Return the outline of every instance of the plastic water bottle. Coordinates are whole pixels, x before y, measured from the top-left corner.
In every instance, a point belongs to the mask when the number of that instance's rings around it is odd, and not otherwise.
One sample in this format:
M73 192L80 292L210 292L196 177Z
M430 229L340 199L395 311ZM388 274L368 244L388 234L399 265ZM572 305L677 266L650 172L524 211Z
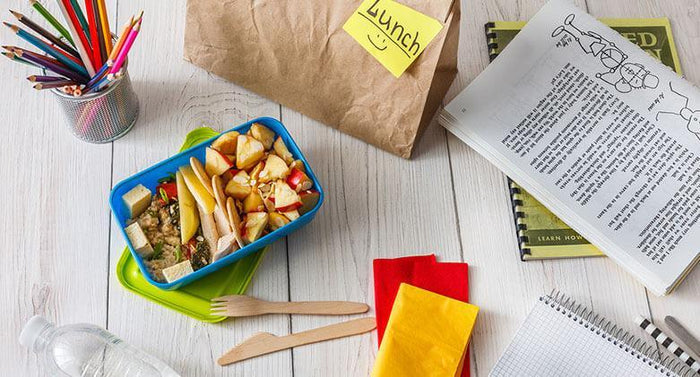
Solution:
M27 323L21 333L19 339L20 343L37 354L47 373L51 376L91 377L95 376L108 377L181 377L177 373L161 361L124 342L116 336L97 326L89 324L77 324L58 327L40 316L34 316Z

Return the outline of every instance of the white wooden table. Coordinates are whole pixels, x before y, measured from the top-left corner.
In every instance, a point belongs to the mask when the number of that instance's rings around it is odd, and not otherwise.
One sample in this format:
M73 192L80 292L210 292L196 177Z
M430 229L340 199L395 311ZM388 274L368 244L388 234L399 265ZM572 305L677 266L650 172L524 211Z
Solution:
M700 268L670 297L656 297L607 258L522 263L519 259L504 175L435 123L427 130L412 161L401 160L183 62L185 0L108 0L113 25L120 25L140 8L145 10L144 28L131 55L130 73L141 102L141 116L135 128L122 139L107 145L87 145L70 136L57 115L58 108L48 93L34 92L24 79L30 72L27 67L3 61L0 67L4 87L0 109L3 136L0 140L0 229L5 236L0 251L0 374L8 376L40 376L37 357L18 345L17 336L27 318L39 313L58 323L90 322L104 327L166 362L186 376L368 376L376 353L376 333L276 353L222 368L214 360L230 347L259 330L283 335L335 322L338 318L271 316L205 324L159 306L125 290L115 278L115 266L125 246L106 203L111 188L116 182L174 153L189 130L204 125L223 130L257 116L274 116L286 124L310 161L326 190L327 200L313 223L279 243L267 254L249 292L255 296L275 300L354 300L373 304L371 263L373 258L435 253L441 261L464 261L470 264L470 300L481 308L471 347L472 376L486 376L539 295L557 288L628 329L635 329L632 320L638 313L658 321L670 313L698 334L700 329ZM670 17L684 71L691 82L700 83L700 0L577 0L578 4L597 17ZM452 98L486 66L488 60L484 45L483 24L489 20L527 20L545 0L462 0L459 73L446 100ZM31 14L26 0L10 0L2 5ZM2 35L2 44L17 43L6 29Z

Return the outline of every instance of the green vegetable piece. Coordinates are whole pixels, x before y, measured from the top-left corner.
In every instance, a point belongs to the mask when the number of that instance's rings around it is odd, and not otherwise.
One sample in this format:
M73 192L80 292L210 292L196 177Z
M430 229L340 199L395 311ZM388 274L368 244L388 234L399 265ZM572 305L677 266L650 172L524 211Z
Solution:
M159 194L164 202L165 204L169 204L169 199L167 194L165 190L161 187L159 190Z
M177 245L175 249L176 264L177 263L179 263L181 261L182 257L182 253L181 246L179 245Z
M154 248L154 251L150 258L150 260L153 260L161 258L163 253L163 245L164 245L163 241L159 241Z

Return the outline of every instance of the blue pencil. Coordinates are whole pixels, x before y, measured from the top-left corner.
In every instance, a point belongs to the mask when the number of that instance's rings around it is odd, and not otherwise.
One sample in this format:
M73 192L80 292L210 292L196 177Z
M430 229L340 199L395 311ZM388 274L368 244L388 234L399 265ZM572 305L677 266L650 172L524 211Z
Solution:
M85 86L90 87L101 79L102 79L104 75L108 72L112 64L112 62L108 60L103 66L90 80L87 84L88 85Z
M62 63L79 73L86 75L88 75L87 70L82 66L69 59L64 55L60 53L55 50L49 45L18 27L14 25L4 22L4 24L14 31L20 37L46 53L52 56Z

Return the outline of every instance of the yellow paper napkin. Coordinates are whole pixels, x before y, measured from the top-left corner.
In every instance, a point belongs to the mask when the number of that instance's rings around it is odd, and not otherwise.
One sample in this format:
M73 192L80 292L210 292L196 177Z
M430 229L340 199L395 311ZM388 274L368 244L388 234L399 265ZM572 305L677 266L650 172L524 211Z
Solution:
M460 376L467 347L478 312L478 307L403 283L399 288L371 376L376 377L431 377Z

